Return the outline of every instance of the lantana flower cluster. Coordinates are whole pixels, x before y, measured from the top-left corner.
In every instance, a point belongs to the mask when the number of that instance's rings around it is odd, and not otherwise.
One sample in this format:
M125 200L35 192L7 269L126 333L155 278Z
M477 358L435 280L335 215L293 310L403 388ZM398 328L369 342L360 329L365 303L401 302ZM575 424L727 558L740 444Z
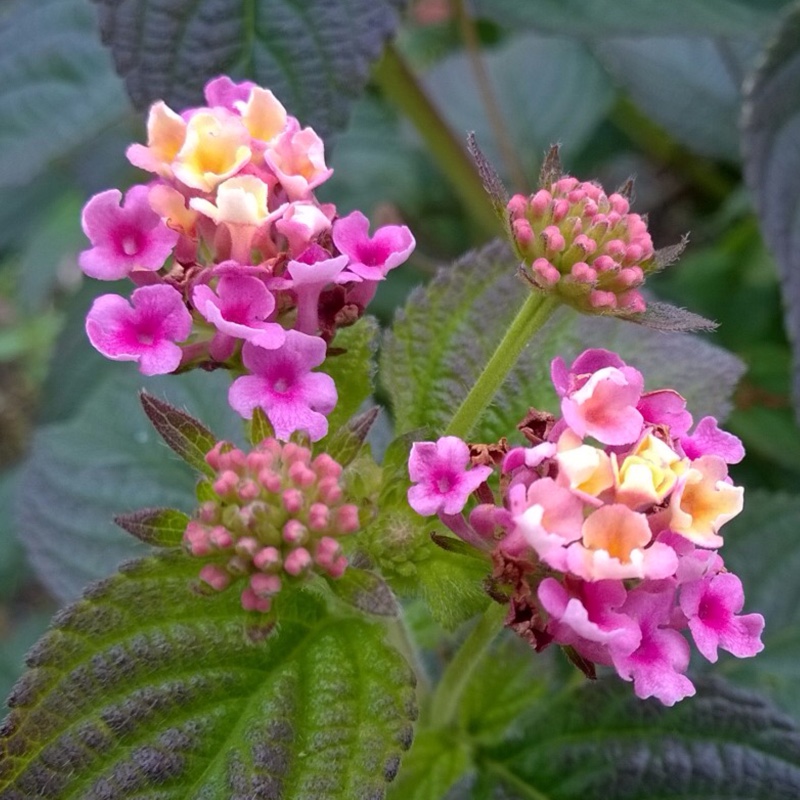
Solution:
M337 329L357 322L388 272L405 261L415 246L414 238L406 226L386 225L370 235L368 219L358 211L340 218L334 205L319 203L313 191L333 174L325 162L323 142L312 128L302 128L270 91L249 82L236 83L219 76L205 87L206 106L177 113L161 101L149 109L147 145L132 144L126 153L131 163L153 174L151 181L122 193L112 188L91 198L83 209L82 226L92 246L80 254L79 263L85 275L102 280L130 279L135 287L129 298L110 293L97 298L87 316L86 329L93 346L110 359L135 361L146 376L195 368L227 367L239 375L228 394L231 407L248 419L257 405L263 409L280 439L287 439L294 430L306 430L315 441L327 433L326 416L338 399L333 382L315 374Z
M581 182L573 177L564 175L528 197L518 194L512 197L507 206L513 242L526 267L523 275L539 290L558 294L563 301L585 312L611 312L637 314L645 311L646 303L639 290L647 274L656 268L655 250L644 218L630 211L629 198L618 192L607 195L601 186L592 182Z
M358 506L345 502L340 480L343 468L328 454L322 453L313 458L310 450L293 442L283 443L268 437L247 454L227 442L219 442L206 456L206 461L217 473L210 483L214 498L204 501L184 532L183 540L186 551L206 562L200 571L200 579L213 590L223 591L233 582L245 580L240 599L245 610L265 612L270 610L272 599L286 583L302 581L313 572L335 578L340 577L348 564L338 540L359 528Z
M520 428L532 446L510 448L505 440L496 445L472 445L452 436L413 445L409 463L409 503L420 515L436 515L451 531L492 559L491 594L510 604L506 624L539 650L551 643L559 644L591 676L596 665L611 666L643 698L654 696L669 706L696 691L685 673L691 656L687 633L703 657L714 663L720 648L742 658L761 651L762 615L741 613L744 600L740 578L726 570L719 549L723 543L721 528L743 509L743 489L732 483L727 467L744 457L742 443L708 415L694 425L684 398L671 388L645 392L642 374L611 351L585 350L569 367L558 357L551 364L551 375L560 403L561 418L532 409ZM465 510L472 494L479 502Z

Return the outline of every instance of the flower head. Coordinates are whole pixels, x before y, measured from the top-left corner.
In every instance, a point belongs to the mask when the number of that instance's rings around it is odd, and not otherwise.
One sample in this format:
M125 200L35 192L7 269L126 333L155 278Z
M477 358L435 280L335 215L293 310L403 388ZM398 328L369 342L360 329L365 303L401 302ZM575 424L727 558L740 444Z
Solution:
M333 240L340 251L350 258L349 270L367 280L382 280L390 270L406 261L415 246L414 237L406 226L389 225L378 229L372 237L369 236L369 220L360 212L354 211L349 216L338 219L333 228Z

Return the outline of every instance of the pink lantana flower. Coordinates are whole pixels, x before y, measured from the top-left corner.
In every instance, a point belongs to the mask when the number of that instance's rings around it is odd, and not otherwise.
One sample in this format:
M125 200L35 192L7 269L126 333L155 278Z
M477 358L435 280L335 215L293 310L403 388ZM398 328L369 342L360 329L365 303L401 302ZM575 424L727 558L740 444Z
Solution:
M192 327L192 319L179 292L169 285L154 285L138 288L132 294L130 303L119 295L108 294L97 297L86 317L86 332L93 346L106 357L113 360L138 362L140 371L146 375L164 374L172 372L180 365L182 350L177 344L188 337Z
M312 128L299 129L296 121L265 150L265 159L268 165L276 174L290 201L307 199L312 190L329 178L334 171L325 165L323 142Z
M669 389L663 389L644 393L637 406L637 410L641 413L646 423L654 425L667 426L671 437L676 438L683 436L692 425L692 416L686 409L686 400L677 391Z
M493 471L487 466L478 466L468 469L470 454L468 445L456 436L445 436L434 442L416 442L412 447L408 465L410 479L417 484L408 489L408 501L413 510L424 516L430 516L441 512L448 515L459 514L463 509L471 493L477 489Z
M762 614L738 615L744 604L744 594L740 579L732 573L719 573L682 585L680 592L680 607L687 619L689 628L699 651L712 663L718 660L718 648L722 648L737 657L752 657L764 649L760 637L765 624Z
M636 369L626 366L617 355L601 350L588 350L576 359L568 372L562 359L556 357L551 368L554 383L561 398L561 410L566 424L580 437L590 436L607 445L619 445L630 444L638 439L643 429L644 418L637 408L644 385L643 377Z
M310 370L323 363L326 353L326 344L322 339L295 331L287 331L284 345L279 350L266 350L248 342L243 345L242 355L244 364L253 374L240 377L233 382L228 395L230 405L245 418L251 418L255 407L262 407L279 439L286 440L296 431L306 431L314 442L323 438L329 429L325 415L332 411L337 401L336 387L332 378L324 373L315 373Z
M668 627L670 614L673 606L674 590L670 588L670 581L645 584L629 593L627 600L620 610L640 626L641 638L638 648L629 654L610 650L617 673L625 680L634 682L634 691L639 698L655 697L668 707L695 693L695 688L691 681L683 674L688 666L690 655L689 644L679 632Z
M202 284L195 287L192 297L193 302L199 313L218 330L209 347L210 356L222 362L233 354L236 339L248 341L266 350L273 350L282 346L286 338L284 329L280 324L267 321L275 308L275 299L260 279L251 276L230 274L220 278L215 292L210 286Z
M415 240L408 227L395 225L384 226L377 230L373 237L369 236L370 221L360 211L356 211L336 221L333 227L333 240L337 248L350 258L349 270L367 280L378 281L386 277L390 270L406 261L415 246Z
M744 457L744 449L740 439L733 434L720 430L716 418L707 416L700 420L692 434L681 438L680 443L687 457L691 459L696 459L704 455L712 455L720 457L727 463L732 464L739 463Z
M246 102L256 84L250 81L245 81L237 83L233 81L227 76L219 76L207 82L204 88L204 96L209 106L225 108L229 111L235 111L238 103Z
M100 193L91 198L84 208L82 215L82 227L93 246L79 255L79 264L85 275L102 280L117 280L125 277L134 269L155 271L161 268L178 241L179 234L165 225L159 216L152 210L148 201L148 186L133 186L125 195L124 203L120 206L121 192L114 189Z

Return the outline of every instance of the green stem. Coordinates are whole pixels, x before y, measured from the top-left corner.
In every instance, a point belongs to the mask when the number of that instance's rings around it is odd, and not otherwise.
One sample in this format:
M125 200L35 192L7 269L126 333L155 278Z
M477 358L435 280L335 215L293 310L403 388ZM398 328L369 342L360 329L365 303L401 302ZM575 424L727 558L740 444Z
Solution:
M380 61L374 66L372 74L384 97L404 113L418 131L438 165L452 185L473 221L487 237L496 237L500 231L500 226L476 168L465 149L440 114L399 52L389 43Z
M466 438L471 430L490 403L533 335L542 327L559 304L559 300L555 296L531 292L475 384L456 412L444 434Z
M478 621L446 668L433 696L431 708L431 722L437 728L448 728L456 722L463 694L476 669L488 652L489 645L502 629L502 621L506 613L506 607L492 602Z

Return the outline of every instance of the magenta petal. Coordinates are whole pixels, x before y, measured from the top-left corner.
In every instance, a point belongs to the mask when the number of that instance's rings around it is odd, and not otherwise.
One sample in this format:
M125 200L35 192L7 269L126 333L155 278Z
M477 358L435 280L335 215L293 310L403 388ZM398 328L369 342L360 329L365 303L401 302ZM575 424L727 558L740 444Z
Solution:
M682 436L688 431L692 424L692 416L686 409L686 400L677 392L673 390L660 390L643 394L637 406L638 411L642 414L645 422L655 425L665 425L669 427L671 437L677 438Z
M689 436L683 436L680 441L686 455L693 460L704 455L715 455L721 458L729 464L739 463L743 458L745 453L740 439L734 435L719 429L716 418L707 416L699 421L693 433Z
M223 75L210 80L205 84L204 93L206 101L210 107L222 107L231 111L235 111L235 103L248 101L251 90L257 85L250 81L244 81L240 83L235 83L227 76Z
M390 270L404 262L413 250L415 245L414 237L406 226L389 225L378 229L373 237L369 237L369 221L360 211L354 211L349 215L336 221L333 227L333 240L337 248L350 258L349 270L370 282L382 280Z

